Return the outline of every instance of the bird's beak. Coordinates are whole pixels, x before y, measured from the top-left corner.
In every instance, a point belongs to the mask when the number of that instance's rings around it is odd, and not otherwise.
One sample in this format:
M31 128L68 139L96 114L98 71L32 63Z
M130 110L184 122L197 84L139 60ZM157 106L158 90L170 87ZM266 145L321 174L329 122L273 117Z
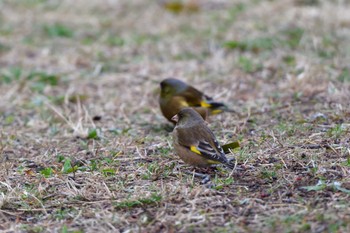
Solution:
M177 114L175 115L170 119L176 122L178 122L178 118L179 119Z

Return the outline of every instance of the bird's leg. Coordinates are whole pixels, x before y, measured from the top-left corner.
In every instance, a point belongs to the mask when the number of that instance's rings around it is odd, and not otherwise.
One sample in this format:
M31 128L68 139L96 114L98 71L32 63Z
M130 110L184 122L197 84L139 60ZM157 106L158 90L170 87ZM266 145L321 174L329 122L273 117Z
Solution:
M202 174L200 175L204 175L203 180L202 178L201 184L211 184L210 175L206 174Z
M187 171L185 172L192 175L196 177L202 178L201 182L199 183L203 184L207 184L211 181L210 179L210 175L208 174L201 173L195 172L195 169L193 172Z

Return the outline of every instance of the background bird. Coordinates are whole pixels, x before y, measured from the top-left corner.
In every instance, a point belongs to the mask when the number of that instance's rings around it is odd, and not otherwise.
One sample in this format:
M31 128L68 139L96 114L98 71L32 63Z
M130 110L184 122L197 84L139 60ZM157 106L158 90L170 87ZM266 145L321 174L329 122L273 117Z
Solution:
M205 120L208 115L220 113L224 111L232 111L224 104L219 102L215 102L212 98L206 95L200 91L184 82L174 78L169 78L164 80L160 84L161 89L159 101L160 107L163 114L167 119L175 124L175 122L171 119L175 115L182 109L186 107L193 107Z
M176 154L185 162L191 165L198 167L208 167L214 164L223 164L230 168L233 168L233 164L227 159L223 150L212 132L208 127L203 119L196 111L191 108L184 108L179 111L172 119L177 122L173 132L173 144Z

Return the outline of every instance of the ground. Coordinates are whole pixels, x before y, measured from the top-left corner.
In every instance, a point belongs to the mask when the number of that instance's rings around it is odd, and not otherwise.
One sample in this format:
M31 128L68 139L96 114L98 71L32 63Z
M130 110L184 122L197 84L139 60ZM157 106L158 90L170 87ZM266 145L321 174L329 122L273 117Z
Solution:
M298 232L350 232L350 66L350 6L347 1L297 0L265 1L260 0L238 1L177 1L111 0L70 1L40 0L0 0L0 155L0 231L5 232ZM237 112L211 116L208 125L222 144L238 141L241 145L226 156L235 159L235 167L232 171L222 167L207 171L211 176L213 187L201 185L199 179L191 175L193 168L179 160L172 148L171 126L161 114L158 104L159 82L167 77L175 77L191 84L217 100L224 102Z

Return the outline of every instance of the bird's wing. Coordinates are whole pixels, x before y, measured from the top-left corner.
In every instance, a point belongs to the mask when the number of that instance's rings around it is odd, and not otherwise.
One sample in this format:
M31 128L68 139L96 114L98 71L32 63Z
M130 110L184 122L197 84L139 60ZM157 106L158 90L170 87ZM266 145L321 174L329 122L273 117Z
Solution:
M222 112L222 111L227 109L227 107L224 103L214 101L213 98L210 97L202 92L191 86L189 86L185 89L176 95L183 97L189 106L194 107L200 107L212 109L210 114L216 114Z
M210 97L206 95L204 95L201 104L204 108L205 107L212 109L211 113L214 114L221 113L219 112L226 111L230 111L227 106L223 103L215 101Z
M201 102L203 98L203 93L191 86L188 86L185 90L178 94L181 96L185 98L189 105L190 106L201 106Z
M226 164L227 163L227 159L224 152L222 148L212 133L207 131L208 130L204 130L196 129L202 132L196 132L193 130L189 130L188 128L185 132L183 129L177 129L179 135L180 134L186 134L186 138L189 139L185 141L180 139L185 137L181 136L179 138L179 144L187 148L193 152L200 155L214 163L218 163L218 162ZM207 140L202 137L205 134L209 134Z
M227 163L227 160L221 147L217 141L215 140L214 139L215 146L213 147L209 142L205 141L199 141L198 145L195 147L191 147L191 151L198 153L209 160L216 161L223 163Z
M188 107L190 106L184 97L180 96L175 96L173 97L172 97L168 104L169 107L172 108L178 108L178 112L181 108Z

